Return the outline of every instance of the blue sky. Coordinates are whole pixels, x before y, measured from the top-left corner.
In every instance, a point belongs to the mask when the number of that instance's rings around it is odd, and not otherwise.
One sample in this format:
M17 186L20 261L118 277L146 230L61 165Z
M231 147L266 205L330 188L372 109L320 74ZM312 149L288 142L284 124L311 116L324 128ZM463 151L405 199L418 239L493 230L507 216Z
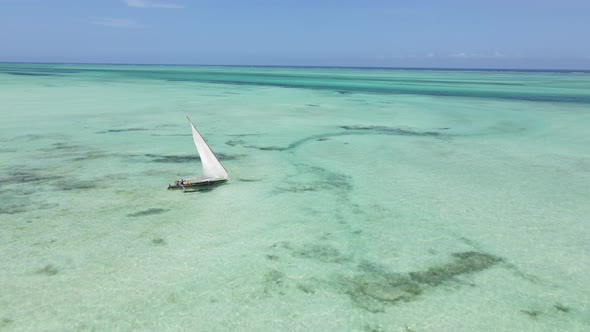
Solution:
M246 0L0 0L0 61L36 62L150 63L183 64L371 66L416 67L590 69L590 0L496 0L492 1L462 0Z

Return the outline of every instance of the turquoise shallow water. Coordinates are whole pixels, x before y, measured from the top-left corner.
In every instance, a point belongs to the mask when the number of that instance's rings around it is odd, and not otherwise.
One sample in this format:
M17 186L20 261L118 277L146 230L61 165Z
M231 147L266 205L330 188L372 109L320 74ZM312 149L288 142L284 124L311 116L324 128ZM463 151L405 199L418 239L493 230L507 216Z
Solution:
M590 175L590 73L512 72L215 67L0 64L0 253L0 330L31 331L97 330L310 331L585 331L590 330L590 231L588 226ZM230 182L209 192L185 193L164 189L177 178L198 174L200 167L185 116L189 114L230 173Z

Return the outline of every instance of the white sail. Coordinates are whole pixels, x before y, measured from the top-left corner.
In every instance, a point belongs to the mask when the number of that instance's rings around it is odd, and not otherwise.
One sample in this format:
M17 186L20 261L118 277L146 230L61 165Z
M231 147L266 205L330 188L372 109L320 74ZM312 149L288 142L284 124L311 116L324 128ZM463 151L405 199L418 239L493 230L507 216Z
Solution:
M193 139L201 160L202 166L202 176L203 180L214 179L228 179L228 174L227 172L196 128L189 118L189 122L191 123Z

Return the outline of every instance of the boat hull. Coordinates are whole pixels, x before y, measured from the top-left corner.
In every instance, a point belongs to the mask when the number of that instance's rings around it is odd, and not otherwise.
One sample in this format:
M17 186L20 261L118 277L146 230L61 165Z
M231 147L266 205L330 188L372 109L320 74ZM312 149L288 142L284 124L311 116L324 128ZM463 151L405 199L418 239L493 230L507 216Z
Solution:
M184 183L183 185L179 185L175 184L174 185L170 184L169 185L167 189L189 189L206 188L216 186L227 182L229 180L225 179L218 179L216 180L207 180L195 182Z

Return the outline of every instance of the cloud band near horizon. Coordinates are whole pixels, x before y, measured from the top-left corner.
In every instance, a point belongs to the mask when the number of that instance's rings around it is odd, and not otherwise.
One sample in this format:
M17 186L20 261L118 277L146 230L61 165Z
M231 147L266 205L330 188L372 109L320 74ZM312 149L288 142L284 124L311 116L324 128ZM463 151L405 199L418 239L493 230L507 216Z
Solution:
M185 7L182 5L172 3L154 2L146 0L125 0L125 4L126 3L128 7L137 8L149 8L172 9L181 9Z

